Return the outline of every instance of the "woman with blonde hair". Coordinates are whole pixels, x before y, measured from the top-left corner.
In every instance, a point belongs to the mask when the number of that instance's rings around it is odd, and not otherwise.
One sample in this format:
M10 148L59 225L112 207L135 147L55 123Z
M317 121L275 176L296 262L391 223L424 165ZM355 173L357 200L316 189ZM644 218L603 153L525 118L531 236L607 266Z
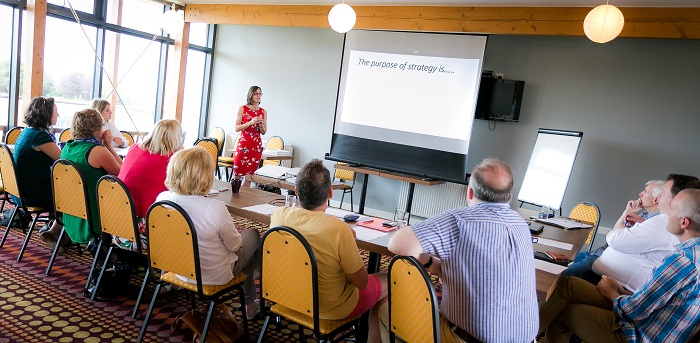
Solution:
M89 108L76 112L73 117L71 128L73 139L68 142L61 152L61 158L74 162L82 173L85 179L90 210L90 216L93 226L89 228L87 220L69 215L63 214L63 222L65 226L65 231L73 242L86 243L95 237L99 237L101 233L99 225L96 192L97 180L106 174L117 175L121 167L122 161L111 145L112 137L109 131L103 131L103 118L97 110Z
M202 147L193 147L175 152L168 165L165 184L169 190L160 194L156 201L167 200L175 202L183 208L190 217L197 233L202 283L206 285L225 285L240 271L247 275L244 285L247 319L252 319L259 311L259 304L256 300L256 294L253 271L258 268L260 237L256 229L249 229L239 233L224 203L218 200L206 197L213 184L215 167L210 155ZM192 283L197 282L180 275L182 280Z
M126 146L126 141L123 137L117 126L111 121L113 114L110 103L106 100L102 99L93 99L90 107L98 111L102 116L104 120L103 131L109 130L113 138L112 139L111 144L116 147L122 147Z
M152 131L146 136L142 142L131 146L126 156L118 177L127 187L132 195L143 248L147 245L145 235L145 218L149 207L160 193L167 190L165 184L167 165L172 155L182 148L181 138L182 132L180 123L173 119L164 119L157 122ZM115 237L114 242L123 249L136 250L135 244L126 239Z

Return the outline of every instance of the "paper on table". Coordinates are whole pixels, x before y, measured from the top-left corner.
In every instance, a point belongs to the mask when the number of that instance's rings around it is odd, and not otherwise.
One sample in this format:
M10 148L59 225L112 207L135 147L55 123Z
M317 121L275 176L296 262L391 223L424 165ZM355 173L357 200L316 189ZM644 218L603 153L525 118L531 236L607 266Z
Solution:
M342 219L345 215L350 214L352 214L352 212L336 208L327 207L325 213L328 215L336 217Z
M358 241L359 240L366 241L370 241L377 238L382 237L388 234L387 232L383 232L359 226L356 225L354 228L356 232Z
M550 263L542 260L536 259L534 259L535 264L535 268L550 273L558 275L559 274L567 268L566 266L562 266L557 264Z
M543 238L538 238L538 242L537 243L566 250L570 250L573 248L573 244L565 243L549 239Z
M211 188L213 189L210 189L207 195L209 196L212 195L216 195L220 192L218 190Z
M278 209L278 207L270 204L258 204L260 205L255 205L242 208L242 209L259 213L261 214L270 215L276 210Z

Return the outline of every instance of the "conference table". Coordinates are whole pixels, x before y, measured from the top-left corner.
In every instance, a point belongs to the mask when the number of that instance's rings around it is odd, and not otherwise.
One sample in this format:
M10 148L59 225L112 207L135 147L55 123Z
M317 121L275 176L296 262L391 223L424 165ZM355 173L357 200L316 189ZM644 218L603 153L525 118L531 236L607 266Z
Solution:
M230 213L268 225L270 224L270 215L248 209L246 207L263 204L273 204L284 205L284 196L244 186L235 194L230 192L230 184L216 179L213 187L217 189L227 186L229 190L210 197L224 202ZM533 236L538 238L538 242L533 244L534 251L551 251L557 253L563 253L572 260L584 244L590 230L582 229L566 230L553 226L542 224L545 228L541 233ZM369 239L357 238L357 244L359 248L369 251L369 258L368 269L369 273L378 271L381 255L390 256L395 255L387 249L389 239L393 236L393 232L377 238ZM563 268L547 262L536 260L536 287L538 300L545 300L551 292L559 277L559 272L544 271L550 267L555 270ZM524 209L515 209L525 218L538 215L536 211Z
M294 191L296 186L294 182L289 181L285 178L275 178L266 176L258 175L248 175L245 177L246 181L253 182L260 184L276 187L287 190ZM347 185L341 182L333 181L331 184L331 189L335 190L342 189Z

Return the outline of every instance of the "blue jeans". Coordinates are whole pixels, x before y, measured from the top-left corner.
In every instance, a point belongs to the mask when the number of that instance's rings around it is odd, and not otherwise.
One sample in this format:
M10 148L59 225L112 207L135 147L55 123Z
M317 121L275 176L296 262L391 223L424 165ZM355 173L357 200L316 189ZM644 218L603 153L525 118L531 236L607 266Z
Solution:
M592 253L584 252L579 253L575 258L574 263L571 264L564 273L564 275L577 277L584 278L584 274L592 273L592 266L595 260L600 256L607 246L606 245L599 248Z

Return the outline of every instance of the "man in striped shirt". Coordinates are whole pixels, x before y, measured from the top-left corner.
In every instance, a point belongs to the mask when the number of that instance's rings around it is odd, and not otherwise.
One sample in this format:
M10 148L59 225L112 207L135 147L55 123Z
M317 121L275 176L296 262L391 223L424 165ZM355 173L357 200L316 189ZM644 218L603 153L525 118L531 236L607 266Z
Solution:
M399 230L389 242L389 250L397 254L416 257L430 272L440 277L443 286L441 308L441 330L442 342L532 342L536 334L538 322L538 316L533 249L528 225L519 214L510 208L513 181L511 170L504 162L490 158L477 165L472 172L467 191L468 207L447 211L418 225ZM382 326L386 327L387 321L384 315Z
M546 329L545 342L568 342L572 333L587 342L697 342L700 331L700 191L700 184L695 184L677 194L672 200L666 229L682 242L676 246L676 252L668 256L654 271L650 280L634 293L627 290L612 277L604 276L596 287L580 279L572 277L563 278L540 311L540 330ZM668 188L670 180L664 188Z

